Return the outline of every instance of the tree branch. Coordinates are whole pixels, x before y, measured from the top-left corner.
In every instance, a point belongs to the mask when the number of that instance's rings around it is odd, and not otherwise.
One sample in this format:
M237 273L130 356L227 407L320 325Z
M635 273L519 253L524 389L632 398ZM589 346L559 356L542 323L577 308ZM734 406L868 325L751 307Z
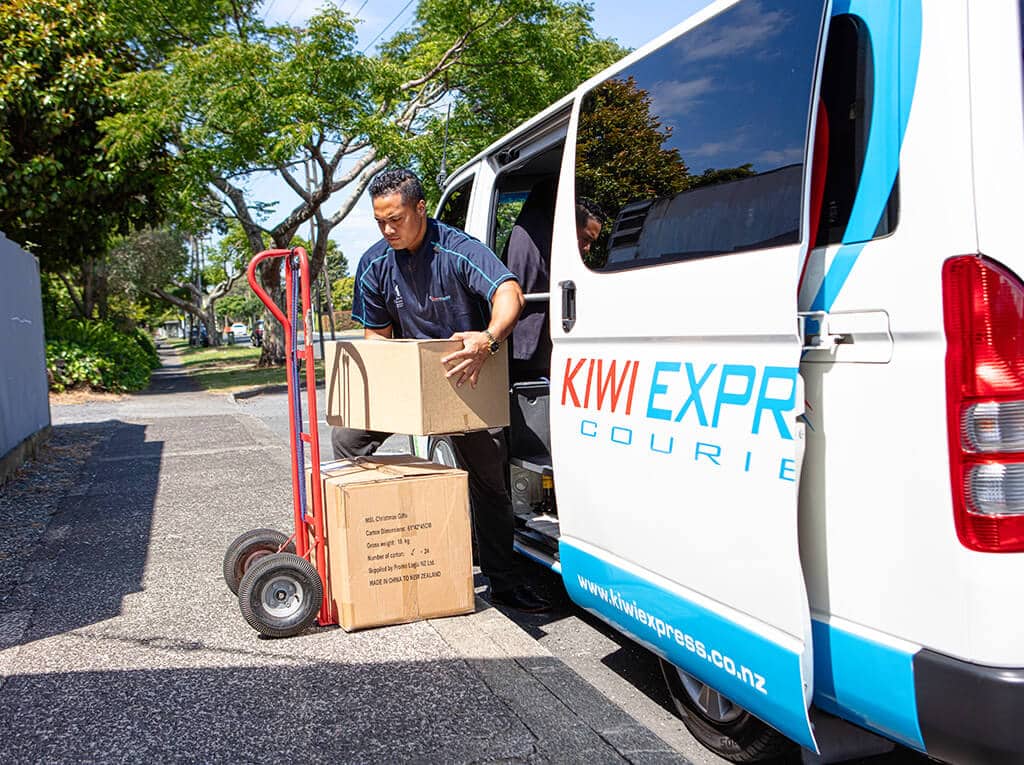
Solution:
M193 303L184 300L164 291L162 288L155 287L145 290L146 294L169 303L186 312L202 318L204 315L201 309Z
M431 80L440 73L446 70L457 58L465 48L466 43L470 37L479 27L474 26L469 29L447 50L427 73L416 79L408 81L400 86L400 91L405 92L422 85Z
M336 213L327 220L328 226L328 232L340 223L351 211L375 175L386 167L391 158L384 157L368 167L358 181L355 188Z
M287 167L282 165L279 169L281 175L289 187L301 198L308 204L311 200L308 192L291 174Z
M356 163L345 175L332 182L329 188L329 193L337 192L355 180L366 167L373 163L376 158L376 149L371 149L360 159Z
M231 202L236 218L242 226L245 233L251 249L254 254L262 251L263 247L262 235L264 231L253 219L245 200L244 194L240 189L219 176L213 176L211 183L227 197Z
M236 274L219 283L209 294L209 298L210 302L214 302L227 294L241 277L246 274L246 270L239 270Z
M70 281L64 273L60 272L57 274L67 289L70 297L79 313L80 316L84 318L90 318L86 316L84 304L80 297L76 292L76 288Z

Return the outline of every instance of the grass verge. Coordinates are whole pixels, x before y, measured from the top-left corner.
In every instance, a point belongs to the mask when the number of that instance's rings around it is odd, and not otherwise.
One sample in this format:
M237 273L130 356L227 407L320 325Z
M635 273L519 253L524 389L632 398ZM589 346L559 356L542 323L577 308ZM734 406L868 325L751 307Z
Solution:
M246 365L205 366L199 369L190 369L189 373L204 389L214 392L230 392L252 387L287 383L285 367L263 368L256 367L253 363ZM323 379L323 363L318 361L315 365L317 381Z

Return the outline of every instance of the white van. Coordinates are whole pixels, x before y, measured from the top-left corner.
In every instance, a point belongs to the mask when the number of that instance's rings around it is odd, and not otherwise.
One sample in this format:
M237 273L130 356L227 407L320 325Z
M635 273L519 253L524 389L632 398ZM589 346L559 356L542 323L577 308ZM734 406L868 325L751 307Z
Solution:
M550 243L550 288L531 300L549 301L550 373L516 384L511 469L520 551L559 572L573 600L664 658L672 695L694 736L736 762L770 758L796 743L810 751L836 751L837 718L859 727L864 751L883 737L949 762L1024 762L1024 486L1024 244L1024 123L1020 2L1012 0L720 0L595 78L461 167L446 186L437 217L464 228L502 253L519 210L538 183L558 179ZM604 230L588 252L578 246L575 203L583 197L605 212Z

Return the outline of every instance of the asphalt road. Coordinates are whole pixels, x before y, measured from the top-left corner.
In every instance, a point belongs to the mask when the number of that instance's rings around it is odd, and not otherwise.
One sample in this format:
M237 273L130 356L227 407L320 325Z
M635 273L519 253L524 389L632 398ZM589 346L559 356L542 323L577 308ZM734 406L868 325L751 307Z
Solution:
M537 586L549 596L556 606L552 613L532 616L508 610L507 615L527 633L628 714L651 730L697 765L718 765L728 762L709 752L692 737L676 716L662 678L658 659L646 649L620 634L578 607L569 600L558 576L539 566L531 566L531 573ZM288 440L287 396L283 393L265 393L249 398L240 398L235 401L241 411L258 418L284 440ZM849 761L854 765L921 765L931 760L915 752L899 748L894 753ZM381 451L399 453L409 451L409 437L395 435L383 445ZM323 459L331 459L329 427L321 418L319 429ZM318 400L323 401L323 388L318 391Z

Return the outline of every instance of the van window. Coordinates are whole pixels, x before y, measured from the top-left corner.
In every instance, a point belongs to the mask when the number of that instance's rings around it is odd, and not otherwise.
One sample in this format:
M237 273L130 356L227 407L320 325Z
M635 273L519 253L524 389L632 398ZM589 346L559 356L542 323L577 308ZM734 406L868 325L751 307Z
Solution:
M583 257L588 266L599 271L620 270L794 243L798 242L808 117L821 24L821 5L800 0L743 0L593 88L581 101L576 150L577 195L595 203L607 217L600 236Z
M827 166L816 246L842 242L848 224L864 162L873 101L873 82L871 41L865 25L857 16L845 14L832 18L822 76L821 98L825 108L828 140ZM898 179L875 231L874 238L887 235L895 229L898 215Z
M440 221L461 230L465 230L473 182L472 177L452 191L442 204L438 217Z
M498 192L497 201L495 207L495 217L493 227L494 234L493 251L503 259L506 246L516 220L528 195L527 191Z

